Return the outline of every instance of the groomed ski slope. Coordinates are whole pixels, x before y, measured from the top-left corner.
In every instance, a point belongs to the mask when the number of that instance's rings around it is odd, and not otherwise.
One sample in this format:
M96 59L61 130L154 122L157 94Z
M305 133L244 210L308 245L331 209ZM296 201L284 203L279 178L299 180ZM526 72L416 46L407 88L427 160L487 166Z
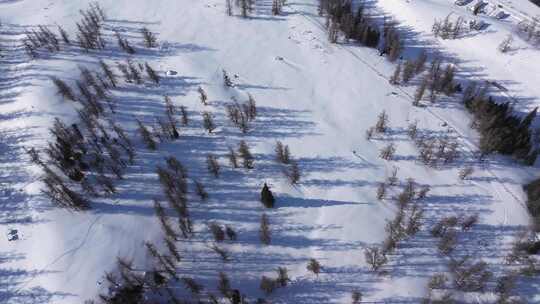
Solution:
M154 167L164 163L164 156L174 155L185 164L191 176L204 183L211 198L205 204L192 197L191 207L196 233L194 239L178 242L183 258L177 273L195 278L209 290L215 290L218 271L226 271L233 285L252 299L265 296L258 288L261 275L273 275L277 266L286 266L293 283L267 297L274 303L349 303L351 291L362 290L365 302L388 303L419 303L425 295L428 276L445 270L447 261L437 253L436 242L427 229L444 216L479 213L481 223L460 237L459 250L483 258L496 273L515 235L529 222L521 185L534 177L532 170L496 155L479 164L473 155L478 137L469 127L470 119L460 104L451 101L421 108L410 105L414 88L396 88L387 82L394 69L377 51L348 44L328 44L323 19L317 17L317 2L309 0L289 1L282 16L271 16L271 2L257 1L255 16L246 20L225 15L224 1L144 0L99 1L108 16L107 26L121 29L141 51L132 58L152 64L165 79L160 87L124 85L114 93L118 109L116 120L127 128L137 145L138 157L118 187L118 195L93 200L91 211L73 212L53 208L39 193L39 170L30 166L24 148L43 147L50 138L47 129L57 116L68 122L76 118L73 105L57 96L49 78L76 79L78 64L95 68L98 57L113 63L129 57L110 42L111 50L96 55L65 51L46 59L28 61L21 50L5 57L8 70L0 75L0 128L2 135L2 195L1 231L7 233L11 227L19 230L21 239L12 243L0 237L0 303L80 303L106 291L104 272L115 268L117 255L133 260L138 269L145 270L150 264L144 241L159 242L164 236L153 209L152 198L162 196ZM390 175L395 166L402 186L410 176L420 185L430 185L432 190L422 206L426 208L425 225L420 233L403 243L390 259L387 276L380 276L367 269L363 248L384 241L386 221L394 217L397 207L391 198L400 188L392 189L383 202L376 200L376 186ZM464 69L475 67L477 76L516 82L510 87L528 100L522 111L532 108L540 94L532 77L521 76L529 69L537 69L538 50L520 50L509 57L508 69L499 65L498 57L466 45L460 40L433 47L464 60ZM0 1L3 41L14 47L24 32L23 25L60 24L73 34L79 10L86 7L89 1ZM161 144L156 152L146 150L136 131L133 116L150 123L163 112L163 95L169 95L177 106L187 106L192 121L177 141ZM459 139L461 151L459 162L445 168L430 169L417 160L418 152L405 130L414 119L425 134L442 134ZM417 31L428 31L434 16L445 16L451 1L420 1L380 0L373 3ZM259 112L251 130L244 136L227 120L224 106L233 96L244 101L249 93L255 97ZM230 251L231 261L225 264L208 248L212 241L206 225L211 220L236 227L239 241L224 245ZM291 187L273 158L276 139L288 145L303 174L300 185ZM255 170L231 169L224 156L228 146L236 147L241 138L247 141L255 156ZM366 141L365 130L374 125L378 114L384 110L389 114L391 131L382 138ZM269 216L273 234L271 246L263 246L258 239L259 218L264 211ZM519 281L518 288L530 304L540 301L538 280ZM159 34L160 48L148 52L141 44L139 30L144 26ZM258 199L263 182L269 183L277 198L276 209L264 210ZM218 154L223 170L217 180L206 171L206 153ZM212 111L219 129L212 136L203 131L200 112ZM397 145L396 158L390 162L379 159L379 150L391 141ZM308 258L318 258L324 270L317 278L305 270ZM472 46L490 45L494 53L502 33L494 39L466 38ZM471 180L459 181L457 172L468 163L476 168ZM494 296L488 293L460 299L469 302L488 303ZM222 68L234 76L235 88L223 87ZM198 101L197 86L207 90L210 106L204 106ZM412 35L405 45L421 44L422 36ZM179 72L177 76L165 76L167 69ZM178 294L185 294L179 283Z

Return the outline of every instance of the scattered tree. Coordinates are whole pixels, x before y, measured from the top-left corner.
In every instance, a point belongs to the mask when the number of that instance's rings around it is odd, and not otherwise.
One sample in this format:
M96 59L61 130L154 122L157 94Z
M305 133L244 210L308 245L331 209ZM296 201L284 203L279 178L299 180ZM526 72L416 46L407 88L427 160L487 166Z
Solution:
M243 162L243 167L247 169L251 169L253 168L254 158L252 155L246 142L242 140L239 145L238 152L239 156L242 158Z
M373 271L378 271L383 265L387 263L388 260L385 253L379 248L379 247L375 246L373 247L369 247L365 249L365 257L366 263L370 266Z
M211 134L216 128L216 126L210 113L205 111L204 113L203 111L203 125L206 130Z
M378 119L375 126L375 131L378 133L384 133L387 131L388 127L389 117L388 119L388 114L384 110L378 115Z
M203 88L199 86L198 91L201 103L204 105L208 105L207 104L208 97L207 94Z
M271 241L271 233L270 229L269 222L267 215L263 213L261 217L260 223L259 236L262 243L266 245L269 245Z

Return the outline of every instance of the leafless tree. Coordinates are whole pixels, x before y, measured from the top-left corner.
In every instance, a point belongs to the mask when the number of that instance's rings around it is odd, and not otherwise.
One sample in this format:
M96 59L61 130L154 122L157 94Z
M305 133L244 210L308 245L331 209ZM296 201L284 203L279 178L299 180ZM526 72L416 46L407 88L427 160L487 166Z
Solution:
M74 94L71 88L63 81L53 76L52 80L57 89L57 94L63 96L61 97L67 100L76 101L75 95Z
M206 92L202 87L198 87L198 91L201 103L204 105L208 105L207 104L208 97Z
M220 167L219 163L215 155L211 154L208 154L206 159L208 171L217 178L218 176L219 178Z
M300 168L299 167L297 162L296 161L292 161L288 169L288 171L286 171L286 175L292 185L295 185L299 183L301 176Z
M271 241L271 234L269 221L267 216L264 212L261 217L260 223L259 236L262 243L266 245L269 245Z
M382 149L381 148L379 156L383 159L386 160L391 160L393 157L396 151L395 145L392 143L390 143Z
M155 140L154 139L152 134L147 128L140 120L136 119L136 121L138 125L139 133L140 133L142 138L148 149L152 150L156 150L157 148L157 144Z
M183 126L187 126L189 124L189 120L187 110L185 106L180 106L181 118L181 122Z
M228 147L229 152L228 152L227 156L229 160L230 164L233 168L238 168L238 162L236 153L232 147Z
M243 161L243 167L247 169L251 169L253 168L254 158L251 153L249 147L246 142L242 140L239 145L238 152Z
M387 263L388 260L385 253L379 248L379 247L375 246L373 247L369 247L365 249L365 257L366 263L370 266L372 271L378 271L383 265Z
M149 48L153 48L157 47L157 38L155 34L151 32L148 28L144 27L141 30L142 36L143 34L143 39L146 47Z
M204 128L209 132L207 133L212 133L216 128L216 126L210 113L205 111L204 113L203 111L203 124Z
M145 69L150 80L154 82L157 85L159 85L161 79L157 72L146 62L145 65Z
M289 149L288 145L283 145L281 141L277 141L276 144L275 150L276 156L276 160L281 163L285 164L289 164L291 160Z
M388 114L384 110L378 115L378 119L375 126L375 131L378 133L384 133L387 131L388 127L388 120L389 122Z

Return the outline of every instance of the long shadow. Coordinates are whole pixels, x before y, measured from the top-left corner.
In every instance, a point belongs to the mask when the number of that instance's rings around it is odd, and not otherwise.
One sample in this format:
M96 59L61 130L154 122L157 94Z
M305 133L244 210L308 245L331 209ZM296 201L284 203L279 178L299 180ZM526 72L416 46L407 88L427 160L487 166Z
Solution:
M46 303L63 298L73 297L73 294L58 292L52 292L39 287L34 287L26 289L22 289L26 281L37 276L42 276L51 274L51 271L39 271L35 270L31 271L13 268L5 268L1 265L13 261L25 259L24 255L4 252L6 253L0 253L0 302L8 304L19 304Z

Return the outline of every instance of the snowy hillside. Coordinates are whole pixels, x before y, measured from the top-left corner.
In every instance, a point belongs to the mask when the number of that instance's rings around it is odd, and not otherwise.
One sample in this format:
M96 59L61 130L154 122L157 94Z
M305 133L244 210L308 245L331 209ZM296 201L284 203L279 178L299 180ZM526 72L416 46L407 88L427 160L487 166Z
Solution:
M127 0L0 0L0 267L0 303L10 303L234 303L540 303L538 244L533 231L539 227L523 186L538 178L536 156L538 145L536 108L540 103L540 47L540 25L533 25L540 8L525 0L489 0L473 15L476 0L458 6L449 0L354 0L351 6L332 0L255 0L248 9L249 1ZM447 18L451 22L465 18L454 39L443 39L432 32L435 21ZM354 13L354 28L369 29L349 36L343 6ZM273 207L261 203L261 191L266 182L275 199ZM501 51L501 42L511 36L508 47ZM470 20L485 24L474 30ZM512 109L495 108L509 101ZM519 147L504 154L506 146Z

